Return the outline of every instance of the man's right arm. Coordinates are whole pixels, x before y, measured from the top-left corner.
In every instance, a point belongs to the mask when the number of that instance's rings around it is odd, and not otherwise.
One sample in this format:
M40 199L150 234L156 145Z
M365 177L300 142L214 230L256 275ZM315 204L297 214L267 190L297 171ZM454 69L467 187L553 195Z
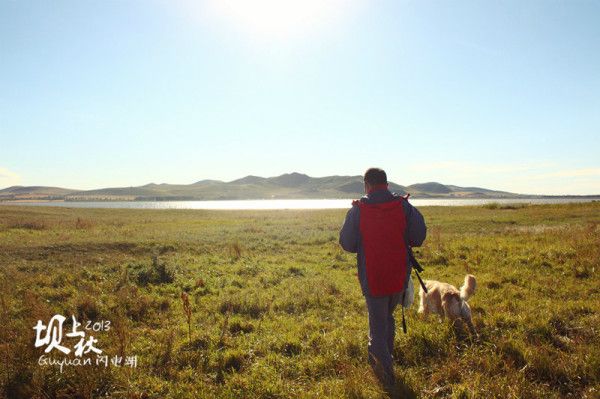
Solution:
M358 224L359 216L359 206L354 205L347 213L344 223L340 231L339 242L344 250L350 252L355 253L358 251L359 241L359 228Z

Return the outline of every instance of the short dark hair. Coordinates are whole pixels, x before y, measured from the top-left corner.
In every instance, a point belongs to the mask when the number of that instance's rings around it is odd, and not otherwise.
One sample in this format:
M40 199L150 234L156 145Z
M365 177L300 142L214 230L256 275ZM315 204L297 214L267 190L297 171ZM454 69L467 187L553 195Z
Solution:
M377 168L369 168L364 175L364 182L372 186L380 184L387 184L387 177L386 173L383 169Z

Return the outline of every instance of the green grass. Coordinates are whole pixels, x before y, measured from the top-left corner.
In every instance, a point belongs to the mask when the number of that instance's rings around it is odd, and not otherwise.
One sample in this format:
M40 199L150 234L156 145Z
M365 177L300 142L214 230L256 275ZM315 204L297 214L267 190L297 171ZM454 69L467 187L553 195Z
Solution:
M324 398L382 398L366 360L367 314L356 276L355 255L344 253L336 242L345 211L229 211L77 209L0 206L0 391L7 397L241 398ZM599 397L600 393L600 252L600 203L532 206L436 207L422 208L429 228L427 241L417 255L426 269L423 277L460 284L466 272L476 275L479 287L470 302L481 339L475 342L434 318L425 321L416 315L416 304L407 312L408 334L397 333L395 354L397 375L418 397L495 398ZM66 367L63 375L55 368L36 365L43 349L33 347L36 320L47 322L55 312L85 320L111 320L111 331L94 333L106 354L138 355L138 367ZM182 292L188 293L191 309L191 337L182 300Z

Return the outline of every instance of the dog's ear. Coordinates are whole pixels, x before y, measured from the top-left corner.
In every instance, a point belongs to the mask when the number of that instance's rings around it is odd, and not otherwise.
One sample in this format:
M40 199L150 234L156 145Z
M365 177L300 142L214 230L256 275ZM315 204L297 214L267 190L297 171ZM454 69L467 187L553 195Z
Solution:
M456 292L451 291L449 292L445 292L442 297L442 301L444 301L444 302L453 300L460 301L460 297L458 293Z
M460 317L460 297L458 293L454 292L445 292L442 297L442 307L446 316L453 320Z

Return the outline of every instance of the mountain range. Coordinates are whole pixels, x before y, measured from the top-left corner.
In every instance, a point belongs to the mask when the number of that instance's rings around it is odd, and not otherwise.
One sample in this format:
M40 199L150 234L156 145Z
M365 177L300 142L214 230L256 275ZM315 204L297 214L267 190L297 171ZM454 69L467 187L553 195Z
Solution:
M153 183L134 187L119 187L88 190L80 190L41 186L13 186L0 190L0 201L29 200L97 201L110 201L121 200L127 201L202 200L265 199L295 199L358 198L364 194L364 189L362 176L342 176L312 177L305 174L295 172L267 178L251 175L235 180L227 182L216 180L201 180L188 185L172 184L157 184ZM461 187L433 182L414 184L405 186L390 182L389 186L391 191L403 194L410 193L412 198L518 198L524 195L475 187Z

